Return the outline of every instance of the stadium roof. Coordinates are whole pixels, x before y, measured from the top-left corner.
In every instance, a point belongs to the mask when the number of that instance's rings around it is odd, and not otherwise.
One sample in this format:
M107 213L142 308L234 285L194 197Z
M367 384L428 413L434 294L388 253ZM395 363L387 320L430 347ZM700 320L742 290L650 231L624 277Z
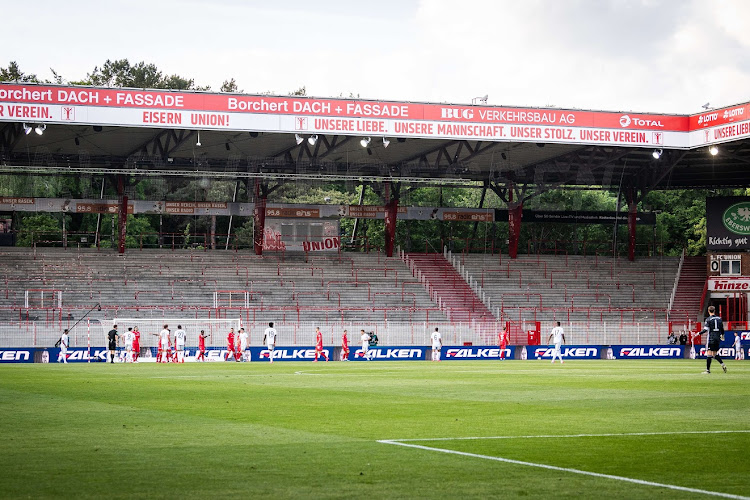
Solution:
M21 84L0 84L0 172L73 174L88 173L115 173L239 178L246 177L380 181L389 180L413 183L468 184L473 181L534 186L537 190L560 186L630 186L641 190L693 188L750 187L750 105L744 104L688 116L486 106L380 102L343 99L261 96ZM716 156L707 152L710 145L719 145ZM41 136L32 131L37 125L46 127ZM364 147L359 141L369 137L371 141ZM103 103L110 97L117 105Z

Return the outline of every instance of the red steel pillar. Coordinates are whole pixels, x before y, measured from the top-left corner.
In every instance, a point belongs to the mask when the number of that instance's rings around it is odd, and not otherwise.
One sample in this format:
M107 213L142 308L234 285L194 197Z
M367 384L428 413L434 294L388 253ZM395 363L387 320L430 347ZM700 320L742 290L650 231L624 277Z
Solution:
M394 198L387 203L385 207L385 252L387 257L393 257L393 252L395 239L397 215L398 211L398 199Z
M514 202L513 197L513 187L511 184L508 190L509 194L508 205L509 229L509 257L513 259L517 257L519 239L520 237L522 210L522 201Z
M636 232L637 206L637 202L633 198L632 193L628 197L628 257L629 261L635 261Z
M119 238L118 251L121 255L125 253L126 231L127 226L128 198L124 193L124 176L118 174L118 183L117 185L119 201L118 206L118 220Z
M266 207L267 195L261 194L261 187L260 180L256 178L255 189L254 224L253 236L255 255L262 255L263 251Z

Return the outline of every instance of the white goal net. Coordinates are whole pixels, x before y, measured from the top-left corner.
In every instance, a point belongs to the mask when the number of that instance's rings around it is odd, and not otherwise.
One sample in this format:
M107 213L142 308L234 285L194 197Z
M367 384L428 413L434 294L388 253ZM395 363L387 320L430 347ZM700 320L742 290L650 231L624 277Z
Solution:
M140 347L158 347L158 335L166 324L168 328L173 334L180 327L187 333L186 346L197 346L199 333L203 330L208 337L206 341L206 346L225 346L227 334L232 327L236 333L242 325L241 319L201 319L169 318L115 318L111 325L118 325L118 332L121 336L131 328L138 327L141 334L140 341ZM108 325L105 324L105 331L109 331Z

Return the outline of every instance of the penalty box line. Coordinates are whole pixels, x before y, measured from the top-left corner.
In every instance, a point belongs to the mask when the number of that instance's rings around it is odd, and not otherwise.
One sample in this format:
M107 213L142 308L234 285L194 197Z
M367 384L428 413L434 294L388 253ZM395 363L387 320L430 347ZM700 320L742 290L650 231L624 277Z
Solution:
M442 453L482 459L511 464L582 475L586 476L625 482L646 486L663 488L672 490L739 500L750 500L750 497L719 492L686 487L631 478L576 469L523 461L499 457L477 454L408 443L403 440L377 440L378 443L386 444ZM548 436L551 437L588 437L597 435L570 435L568 436ZM674 434L678 433L637 433L633 435L645 435ZM716 432L686 432L685 434L707 434ZM620 436L629 434L606 434L602 436ZM723 431L727 432L750 432L750 431ZM545 436L527 436L531 437L547 437ZM449 440L449 438L442 438L442 440Z

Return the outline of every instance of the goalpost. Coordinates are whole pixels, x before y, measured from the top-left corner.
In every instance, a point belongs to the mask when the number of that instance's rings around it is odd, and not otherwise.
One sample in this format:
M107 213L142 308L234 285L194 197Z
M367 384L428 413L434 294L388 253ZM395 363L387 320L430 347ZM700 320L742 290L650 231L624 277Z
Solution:
M202 329L208 337L206 341L206 346L225 346L227 334L232 327L236 334L242 326L242 320L238 318L234 319L223 319L207 318L203 319L187 318L138 318L118 317L113 320L112 324L118 325L118 334L122 335L130 329L137 326L140 332L140 347L158 347L158 335L166 324L173 336L179 325L187 333L186 346L193 347L198 346L198 337Z

